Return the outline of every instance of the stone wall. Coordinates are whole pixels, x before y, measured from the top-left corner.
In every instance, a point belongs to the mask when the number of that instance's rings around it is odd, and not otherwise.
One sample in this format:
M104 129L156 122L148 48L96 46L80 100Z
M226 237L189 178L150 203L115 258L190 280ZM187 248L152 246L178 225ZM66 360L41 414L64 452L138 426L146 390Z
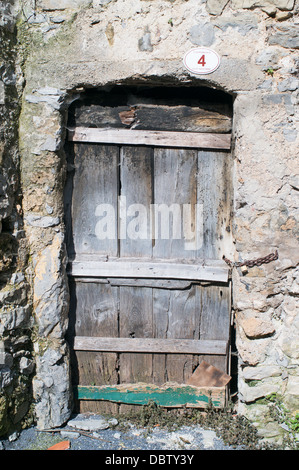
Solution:
M34 332L32 339L36 366L33 384L36 420L40 428L58 426L67 420L71 411L68 349L64 337L67 327L68 295L65 271L66 258L64 245L63 194L66 166L63 148L68 105L88 88L118 84L205 85L223 90L234 96L234 174L235 208L233 218L234 246L228 246L225 256L236 261L257 258L278 250L279 260L249 269L245 275L239 268L233 268L233 298L238 356L238 411L254 421L266 439L279 439L284 430L270 418L267 396L275 394L293 414L298 410L299 363L298 266L298 94L299 3L292 0L133 0L75 0L21 0L19 7L16 63L21 67L14 74L16 97L21 96L19 139L21 186L10 185L11 194L4 197L9 209L6 216L15 224L7 232L14 234L23 211L25 232L30 254L26 271L32 273ZM195 46L207 46L217 51L221 58L221 65L214 73L201 77L191 74L184 68L182 59L186 51ZM13 299L21 291L24 296L23 316L28 306L25 278L14 267L14 286L10 280L6 285L13 286ZM9 161L3 164L3 188L8 167L16 178L19 160L10 154ZM6 86L3 77L0 86L0 99ZM14 105L11 120L15 122L18 107ZM22 190L23 199L19 201L17 188ZM10 325L5 334L16 334ZM26 318L27 329L32 319ZM17 151L15 141L10 148ZM10 38L16 44L15 33ZM13 240L23 245L13 234Z
M33 329L30 278L30 273L27 269L28 265L28 249L22 219L22 193L20 183L18 141L18 123L20 108L20 97L23 86L23 78L21 69L17 62L17 44L16 13L13 2L1 2L0 11L0 157L1 164L0 177L0 435L8 433L31 421L32 387L32 375L34 371L34 361L32 355L32 343L31 338Z

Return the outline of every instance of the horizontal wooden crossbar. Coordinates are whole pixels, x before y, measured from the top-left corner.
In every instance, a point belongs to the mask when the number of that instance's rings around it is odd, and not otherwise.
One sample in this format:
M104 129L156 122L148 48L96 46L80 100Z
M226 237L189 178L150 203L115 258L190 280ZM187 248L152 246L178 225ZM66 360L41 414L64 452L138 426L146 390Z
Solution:
M140 383L136 384L126 384L106 386L85 386L79 385L74 388L74 397L78 400L102 400L135 405L144 405L154 401L157 405L170 408L177 407L205 408L211 404L216 408L220 408L225 406L226 394L226 387L220 387L201 388L188 385L169 383L159 386L149 384Z
M92 277L135 278L148 278L198 280L207 281L224 282L228 282L229 268L223 261L215 262L208 262L201 264L192 264L172 262L151 262L145 259L127 261L123 259L103 261L87 260L83 260L70 261L69 268L69 274L76 277Z
M69 141L78 142L100 143L124 145L140 145L164 147L193 148L204 148L229 150L231 146L231 134L202 133L188 132L160 131L122 129L106 128L97 128L77 127L68 131L68 137Z
M115 338L101 337L75 336L74 340L73 349L78 350L110 352L148 353L158 353L185 354L226 355L227 351L227 342L220 340L201 340L179 339L145 338Z

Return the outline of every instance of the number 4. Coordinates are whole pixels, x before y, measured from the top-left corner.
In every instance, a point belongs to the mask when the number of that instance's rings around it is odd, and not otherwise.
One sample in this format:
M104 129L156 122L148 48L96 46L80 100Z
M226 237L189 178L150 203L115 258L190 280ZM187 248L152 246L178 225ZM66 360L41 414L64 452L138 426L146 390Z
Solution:
M202 64L200 65L205 66L206 62L205 60L205 56L204 53L198 61L198 64Z

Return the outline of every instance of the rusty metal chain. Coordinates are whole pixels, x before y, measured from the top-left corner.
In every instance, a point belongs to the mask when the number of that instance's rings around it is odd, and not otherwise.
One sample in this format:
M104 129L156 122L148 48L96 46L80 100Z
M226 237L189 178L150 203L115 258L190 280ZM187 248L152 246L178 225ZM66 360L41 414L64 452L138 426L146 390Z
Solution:
M228 259L224 256L223 255L223 260L231 267L240 267L244 266L248 267L261 266L262 264L266 264L278 259L278 252L277 249L274 253L270 253L269 255L252 260L247 260L243 262L233 262Z

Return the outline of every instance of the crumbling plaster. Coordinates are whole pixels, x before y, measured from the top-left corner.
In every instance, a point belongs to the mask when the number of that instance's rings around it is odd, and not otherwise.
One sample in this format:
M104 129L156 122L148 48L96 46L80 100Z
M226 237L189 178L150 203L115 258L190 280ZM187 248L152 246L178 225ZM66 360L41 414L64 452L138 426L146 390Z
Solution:
M279 439L282 430L266 420L265 413L261 422L259 411L264 404L258 404L269 394L278 393L292 412L298 410L299 367L298 348L299 317L298 312L298 84L298 2L287 0L247 1L179 0L137 1L112 0L92 1L20 0L18 23L19 45L19 61L24 82L19 134L24 223L30 254L34 314L36 329L34 344L36 371L33 383L37 423L40 428L58 426L67 420L71 411L71 395L68 348L64 338L67 326L68 296L65 268L66 256L64 241L63 190L67 168L63 149L68 105L89 87L108 87L115 84L205 85L221 89L234 96L234 127L233 132L234 186L233 245L227 247L226 257L237 261L264 256L277 249L279 253L278 261L249 269L245 276L239 269L233 269L233 308L237 333L239 392L238 411L251 417L259 427L262 435L269 439ZM221 56L221 65L214 73L202 77L191 74L184 68L182 58L186 51L197 45L209 46Z

